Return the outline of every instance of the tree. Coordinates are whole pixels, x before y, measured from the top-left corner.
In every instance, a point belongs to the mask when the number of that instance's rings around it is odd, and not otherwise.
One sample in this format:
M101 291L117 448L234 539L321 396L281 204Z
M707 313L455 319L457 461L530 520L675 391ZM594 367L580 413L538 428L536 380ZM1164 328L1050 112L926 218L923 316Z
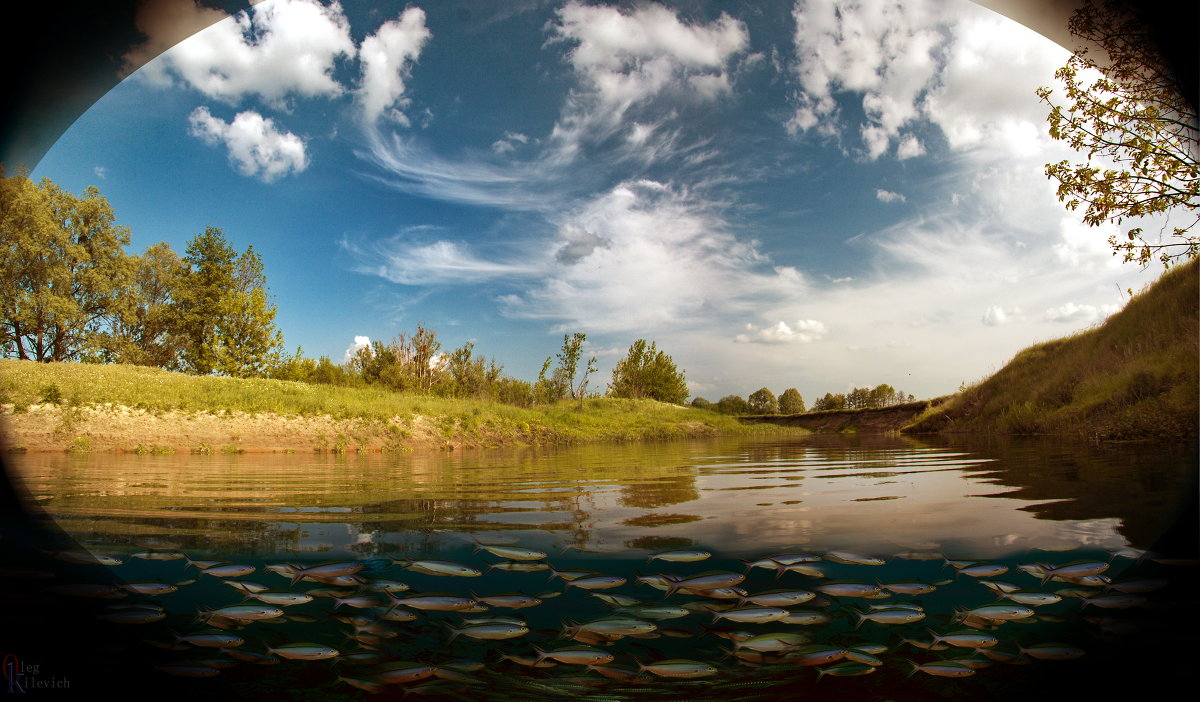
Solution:
M130 278L127 286L110 310L109 328L102 341L104 360L115 362L175 369L179 366L182 341L176 330L172 304L185 271L183 260L165 243L159 243L148 248L144 254L130 257Z
M699 409L709 410L713 409L713 403L702 397L696 396L690 404L691 407Z
M715 408L717 412L729 415L739 415L753 413L750 406L746 399L736 395L730 395L722 398L716 403Z
M630 347L626 357L619 361L614 368L608 394L613 397L632 398L645 398L682 405L689 395L684 372L678 370L672 358L656 348L656 342L647 343L645 339L638 339Z
M1087 163L1073 164L1066 160L1045 166L1048 178L1058 181L1057 196L1072 211L1085 204L1083 221L1095 227L1109 221L1119 224L1125 219L1182 209L1190 222L1175 228L1170 240L1146 241L1141 227L1130 229L1121 237L1113 234L1108 243L1127 261L1135 261L1144 266L1156 257L1164 266L1198 256L1200 239L1189 232L1200 219L1200 138L1196 105L1185 98L1177 73L1171 69L1133 5L1122 0L1088 0L1070 19L1069 28L1074 36L1099 46L1108 56L1096 59L1086 46L1075 49L1069 61L1055 73L1065 87L1066 107L1053 103L1051 88L1038 88L1037 95L1052 109L1048 116L1050 135L1087 154Z
M122 248L129 243L129 228L117 225L110 205L95 186L86 187L83 197L77 197L46 179L35 185L24 171L6 178L0 168L0 341L4 354L43 362L73 360L94 355L106 320L128 276L130 263Z
M748 399L749 405L752 412L756 414L778 414L778 406L776 397L768 388L763 387L751 394Z
M264 269L261 259L251 246L239 256L229 244L220 229L210 226L191 240L184 256L185 269L174 301L175 323L183 342L182 360L186 368L198 374L220 373L240 377L263 375L279 360L283 345L282 334L273 326L277 308L268 302Z
M794 388L789 388L780 395L778 400L779 408L779 413L787 415L804 413L805 409L804 401L798 390Z

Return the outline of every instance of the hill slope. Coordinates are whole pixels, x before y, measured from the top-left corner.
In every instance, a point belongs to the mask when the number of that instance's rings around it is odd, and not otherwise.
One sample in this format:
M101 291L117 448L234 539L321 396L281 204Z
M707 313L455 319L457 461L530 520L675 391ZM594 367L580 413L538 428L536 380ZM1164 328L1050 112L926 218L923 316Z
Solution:
M1200 339L1198 312L1200 305L1200 271L1197 260L1169 271L1101 325L1072 336L1032 346L1018 353L1007 365L991 377L951 397L904 430L911 433L958 432L1016 434L1059 434L1101 439L1175 438L1196 435L1200 412L1198 371Z

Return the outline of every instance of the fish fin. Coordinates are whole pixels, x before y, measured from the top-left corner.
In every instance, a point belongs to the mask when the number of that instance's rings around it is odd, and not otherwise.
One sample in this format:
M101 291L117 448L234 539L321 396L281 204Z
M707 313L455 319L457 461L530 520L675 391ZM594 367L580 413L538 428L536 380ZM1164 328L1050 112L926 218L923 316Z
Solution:
M904 659L911 667L911 669L907 675L910 677L920 668L919 664L911 660Z

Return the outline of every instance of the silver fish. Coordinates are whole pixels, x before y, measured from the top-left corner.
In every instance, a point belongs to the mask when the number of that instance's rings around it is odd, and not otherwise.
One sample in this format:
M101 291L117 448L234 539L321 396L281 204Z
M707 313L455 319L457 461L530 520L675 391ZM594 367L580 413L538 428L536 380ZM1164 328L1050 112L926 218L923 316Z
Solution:
M880 594L881 588L877 585L871 585L866 583L852 582L831 582L816 586L815 589L825 594L840 597L869 597Z
M595 575L571 580L566 583L568 587L574 586L583 589L592 590L609 589L621 586L627 583L626 578L614 575Z
M651 555L647 558L647 563L656 559L672 562L696 562L707 559L713 555L709 552L700 550L676 550L656 553Z
M485 550L493 555L511 560L520 561L526 561L539 560L547 558L547 553L533 549L513 546L504 546L488 545L480 543L476 547L475 552L481 550Z
M639 672L649 672L661 677L682 678L687 679L712 676L719 672L717 668L709 664L683 659L673 659L647 665L637 661Z
M859 612L854 610L858 617L857 628L865 621L870 621L882 624L906 624L922 620L926 616L924 612L906 608L877 609L869 612Z
M977 673L975 669L959 662L949 661L938 661L921 664L909 661L912 668L910 675L918 671L934 676L959 678L971 676Z
M731 621L742 623L763 623L777 621L786 617L790 614L786 609L771 607L752 607L746 608L733 609L721 612L714 612L712 623L715 623L721 619L727 619Z
M830 551L825 554L824 558L837 563L876 566L880 566L885 564L885 560L880 558L846 551Z
M804 590L775 590L746 596L740 599L741 603L748 602L761 606L770 607L786 607L805 603L814 599L817 594Z
M502 640L516 638L529 633L530 629L526 625L506 624L482 624L458 628L447 625L451 632L450 642L454 640L457 636L462 635L472 638L484 640Z
M273 654L284 658L296 660L326 660L340 656L340 651L331 647L319 644L309 643L293 643L275 647L266 647L269 655Z

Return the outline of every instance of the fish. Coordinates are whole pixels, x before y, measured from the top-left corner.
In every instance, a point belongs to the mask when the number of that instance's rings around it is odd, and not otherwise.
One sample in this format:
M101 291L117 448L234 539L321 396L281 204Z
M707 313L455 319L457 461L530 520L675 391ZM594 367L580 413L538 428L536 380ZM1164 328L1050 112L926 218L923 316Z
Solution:
M575 629L595 633L607 637L632 636L651 633L659 628L656 624L635 619L618 618L605 618L579 625L575 624L569 627L564 627L564 632L568 629Z
M884 589L897 594L914 595L928 594L933 592L937 589L936 585L931 584L918 581L903 581L891 583L879 583L880 587Z
M615 594L590 591L589 594L612 606L621 607L633 607L643 604L640 600L628 596Z
M544 552L528 548L513 546L506 546L490 545L477 542L475 550L476 554L479 550L484 550L496 556L516 561L529 561L545 559L549 556Z
M305 567L295 568L290 576L293 585L301 579L309 576L323 578L329 578L356 574L364 568L366 564L356 561L343 562L323 563Z
M415 595L402 598L398 598L389 595L393 603L392 607L402 605L416 609L442 611L458 611L470 608L477 604L476 599L454 595L430 594L428 595Z
M874 666L879 666L883 665L883 661L875 655L857 648L854 647L846 649L845 658L848 660L867 665Z
M519 637L529 633L530 629L524 625L502 623L504 624L482 624L456 628L451 625L446 624L452 633L449 640L453 641L457 636L462 635L472 638L484 640L505 640Z
M549 570L550 568L549 564L542 562L509 560L489 565L488 570L497 569L512 572L535 572Z
M832 622L832 616L823 612L798 610L800 611L792 611L785 617L778 621L782 623L801 625L823 625Z
M750 602L756 605L767 607L785 607L803 604L812 600L816 597L816 593L804 590L772 590L739 598L739 604Z
M97 616L96 618L120 624L140 624L151 623L160 621L166 617L166 613L159 609L136 607L112 611Z
M344 682L364 691L373 694L383 691L383 686L379 683L359 678L349 678L339 675L335 679L340 682Z
M399 661L388 664L379 672L374 675L374 681L381 684L395 684L412 682L433 676L436 672L435 666L417 662L407 661Z
M774 607L748 607L714 612L712 623L715 623L721 619L742 623L764 623L781 620L790 614L788 610Z
M202 621L215 617L237 621L256 621L276 618L284 615L283 611L277 608L264 605L233 605L214 610L201 610L198 614L198 618Z
M825 594L840 597L870 597L881 593L881 587L877 585L871 585L867 583L855 582L832 582L819 585L813 588Z
M846 551L829 551L824 556L825 560L846 564L877 566L881 566L885 564L885 560L880 558Z
M967 615L992 620L1017 620L1034 616L1034 611L1026 607L1018 605L1008 605L987 605L968 610L960 610L960 615Z
M551 659L561 663L585 665L594 664L603 664L612 662L616 658L613 654L588 647L569 647L546 651L537 646L532 645L538 655L537 663L547 659Z
M269 591L271 587L264 585L248 581L227 580L223 583L246 594Z
M1082 578L1099 574L1109 569L1111 563L1102 561L1077 561L1070 563L1045 569L1041 576L1043 585L1053 577L1074 578Z
M627 583L626 578L614 575L594 575L567 581L566 585L569 587L573 586L588 590L592 590L609 589L621 586Z
M551 566L547 568L551 573L547 580L557 577L565 581L573 580L591 575L599 575L596 571L584 570L569 571L567 570L562 571L556 570Z
M666 606L642 605L644 606L622 606L617 608L617 611L627 612L639 618L650 619L660 621L681 618L690 614L689 610L680 607Z
M825 644L809 644L792 649L784 654L787 662L801 666L814 666L832 662L844 658L846 653L846 649Z
M952 646L978 649L996 646L1000 642L997 637L982 632L967 630L962 630L940 635L933 631L926 629L933 638L931 644L935 645L944 642Z
M1032 591L1013 591L999 593L999 599L1006 599L1021 604L1035 606L1039 606L1056 603L1062 600L1062 596L1058 594Z
M1001 581L980 580L979 582L995 592L1000 593L1012 592L1022 590L1021 586Z
M727 572L710 572L689 577L676 581L671 582L666 589L666 596L670 596L682 588L686 588L690 590L713 590L737 585L744 581L746 576L742 574Z
M1091 597L1085 597L1081 598L1084 606L1092 605L1103 608L1110 609L1123 609L1142 605L1147 602L1147 598L1140 594L1134 593L1121 593L1119 594L1104 594Z
M245 642L242 637L232 634L216 631L208 631L182 635L172 632L175 642L189 644L193 646L208 648L234 648L242 646Z
M139 594L154 596L172 593L178 590L180 584L174 584L157 581L141 581L139 582L131 582L117 585L122 589ZM190 584L196 581L183 581L184 584Z
M472 597L478 601L493 607L497 607L513 609L520 609L540 605L543 601L539 598L518 593L510 593L487 596L481 596L472 592Z
M695 550L676 550L672 551L666 551L652 554L647 559L647 563L657 559L672 562L696 562L708 559L712 555L709 551Z
M184 553L176 551L146 551L130 554L129 558L136 558L148 560L173 560L188 559Z
M709 664L700 662L682 659L672 659L650 664L644 664L634 659L639 668L638 672L649 672L660 677L683 678L687 679L705 677L717 674L719 672L717 668Z
M267 646L267 655L274 655L293 660L325 660L337 657L341 653L336 649L325 645L313 643L291 643L275 647Z
M194 560L190 558L186 558L185 567L189 566L196 567L197 569L202 571L215 566L222 565L225 561L213 560Z
M851 609L858 617L857 628L865 621L871 621L882 624L907 624L922 620L926 616L924 612L906 608L890 608L864 612Z
M113 555L97 552L92 552L85 549L73 550L51 552L52 557L58 560L71 563L90 565L118 566L123 564L123 560Z
M370 590L382 592L398 592L407 591L412 588L407 584L399 581L384 579L370 579L364 585Z
M307 603L313 601L313 596L305 593L295 593L283 591L261 591L252 593L246 593L246 599L255 599L268 604L287 606Z
M246 564L222 563L201 569L204 574L222 578L239 577L252 573L256 570L255 566Z
M824 668L817 668L818 677L818 681L826 674L837 677L866 675L875 672L876 668L874 665L857 662L845 662Z
M347 597L337 597L333 598L335 603L334 610L343 604L358 609L368 609L380 606L380 601L373 596L369 595L356 595Z
M957 575L964 575L977 578L988 577L994 577L1008 572L1009 568L1007 565L1001 564L978 563L957 570Z
M1050 642L1046 642L1024 647L1018 647L1021 654L1042 660L1071 660L1085 656L1086 652L1081 648L1067 644Z
M976 669L959 662L951 661L936 661L920 664L912 661L908 661L912 668L909 673L910 677L918 671L934 676L958 678L975 675Z
M811 643L811 639L804 634L786 632L782 633L762 634L739 641L734 639L734 645L735 651L744 648L760 652L783 651L793 649L799 646Z

